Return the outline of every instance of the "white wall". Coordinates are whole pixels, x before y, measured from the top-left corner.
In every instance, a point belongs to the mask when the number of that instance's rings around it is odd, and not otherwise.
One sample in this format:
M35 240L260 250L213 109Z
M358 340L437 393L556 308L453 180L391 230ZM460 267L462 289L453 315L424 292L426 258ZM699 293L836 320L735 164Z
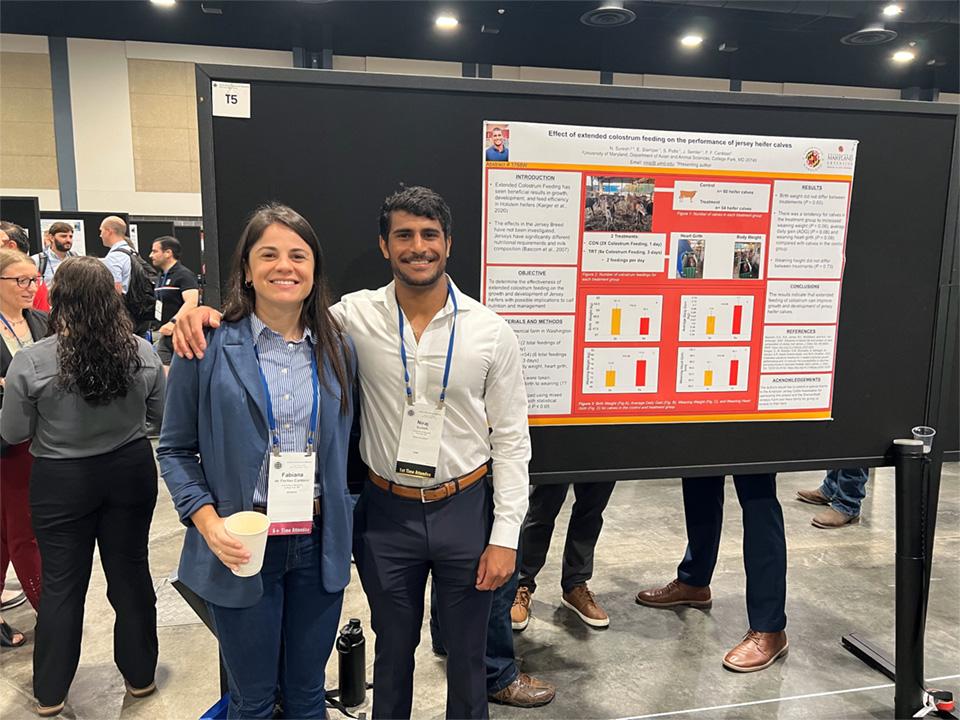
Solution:
M161 215L200 216L202 212L200 193L137 192L135 183L127 59L141 59L252 66L293 67L293 52L126 41L112 41L70 38L67 42L69 63L78 207L84 211L115 210L140 215ZM1 34L0 47L10 52L48 53L48 38L41 36ZM27 188L0 188L3 195L39 196L41 210L60 210L59 191Z
M179 61L206 64L216 64L279 67L293 67L293 51L276 51L266 50L147 42L125 41L126 58L137 59Z
M141 210L129 206L136 203L127 65L124 42L72 38L67 40L70 71L70 87L76 167L78 208L91 211L108 210L126 211L141 214Z
M79 207L85 210L116 210L138 215L166 215L199 216L203 213L200 193L138 192L135 185L127 58L220 64L292 67L292 52L286 52L143 42L69 39L68 44Z
M462 64L455 62L374 57L367 57L365 64L366 72L417 75L457 77L462 77Z

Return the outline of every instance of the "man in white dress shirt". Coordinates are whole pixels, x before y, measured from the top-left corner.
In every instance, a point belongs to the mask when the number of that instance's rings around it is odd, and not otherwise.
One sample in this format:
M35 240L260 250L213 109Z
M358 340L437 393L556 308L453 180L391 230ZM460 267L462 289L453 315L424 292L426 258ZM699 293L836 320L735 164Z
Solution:
M419 643L428 574L436 585L442 638L447 654L447 718L488 718L485 649L492 593L514 575L519 534L528 504L530 446L526 395L518 341L508 324L495 313L461 292L444 272L452 241L450 209L437 193L422 187L407 187L387 198L381 210L379 246L395 277L386 287L347 294L332 310L356 345L361 394L361 455L371 472L355 511L354 556L371 608L371 623L377 636L372 717L377 718L411 717L415 649ZM210 310L199 309L177 324L174 340L178 353L189 345L199 356L203 347L199 325ZM485 477L492 460L492 491Z
M439 621L447 654L447 718L487 718L487 693L484 655L491 594L514 574L519 533L527 507L530 448L526 398L518 342L505 320L461 292L444 273L451 246L451 216L444 200L431 190L410 186L389 197L381 210L379 248L390 264L395 280L384 288L347 294L336 308L357 348L362 402L361 455L370 469L371 482L364 488L355 517L355 556L377 636L373 717L410 717L413 687L414 651L420 640L425 585L429 572L437 586ZM493 461L493 493L484 479L489 459Z

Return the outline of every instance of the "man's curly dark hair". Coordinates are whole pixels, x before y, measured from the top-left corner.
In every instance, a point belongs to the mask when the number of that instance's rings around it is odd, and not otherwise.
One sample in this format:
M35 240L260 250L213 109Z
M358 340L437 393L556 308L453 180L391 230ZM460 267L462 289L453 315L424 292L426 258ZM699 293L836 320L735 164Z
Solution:
M58 334L58 386L65 391L75 393L92 405L108 405L114 398L125 396L142 366L131 320L121 296L116 290L113 275L98 258L83 256L68 258L59 265L50 295L51 310L49 323L51 332Z

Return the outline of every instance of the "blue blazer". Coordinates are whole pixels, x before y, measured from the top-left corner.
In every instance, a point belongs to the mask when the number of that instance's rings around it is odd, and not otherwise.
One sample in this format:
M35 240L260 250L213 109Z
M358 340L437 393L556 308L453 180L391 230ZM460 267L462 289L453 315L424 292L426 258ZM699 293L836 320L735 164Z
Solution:
M179 579L208 602L225 607L246 608L258 602L263 592L260 575L244 579L233 574L210 550L189 517L205 504L212 504L221 518L251 508L255 486L268 443L269 432L264 389L261 381L248 317L233 323L225 323L208 336L208 348L202 360L186 360L175 356L168 378L164 416L157 454L161 471L181 520L187 527L178 573ZM320 397L321 417L318 447L317 478L322 487L321 574L325 591L339 592L349 583L353 504L346 485L347 453L354 407L344 414L340 410L340 393L345 392L352 397L352 388L340 388L329 363L325 361ZM355 350L348 338L350 378L355 378Z

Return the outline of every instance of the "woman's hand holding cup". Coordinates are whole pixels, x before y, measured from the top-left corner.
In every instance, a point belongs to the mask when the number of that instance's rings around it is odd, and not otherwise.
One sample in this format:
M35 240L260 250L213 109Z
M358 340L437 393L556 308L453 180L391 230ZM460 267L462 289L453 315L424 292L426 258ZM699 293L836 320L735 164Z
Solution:
M249 562L250 558L250 553L243 544L231 536L225 528L225 519L218 516L212 506L206 504L192 516L192 520L206 542L209 548L225 566L235 573L239 571L241 566Z

